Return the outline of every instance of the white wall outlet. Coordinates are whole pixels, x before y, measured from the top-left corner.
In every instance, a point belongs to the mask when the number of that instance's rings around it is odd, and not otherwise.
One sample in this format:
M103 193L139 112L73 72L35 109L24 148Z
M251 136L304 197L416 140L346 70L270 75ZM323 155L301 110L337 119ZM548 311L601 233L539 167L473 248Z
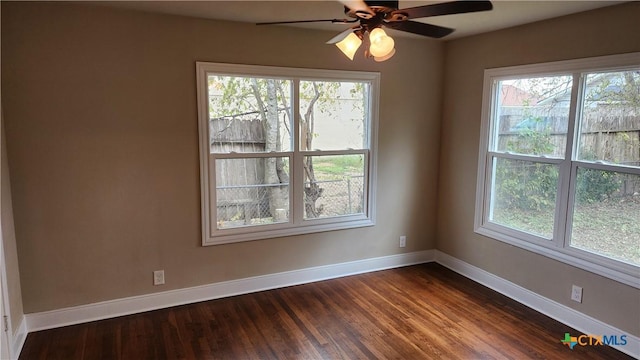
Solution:
M406 247L406 236L402 235L404 236L400 236L399 243L399 247Z
M571 298L572 300L580 303L582 302L583 288L575 285L573 285L572 288L571 294Z
M165 279L164 270L158 270L153 272L153 284L156 285L160 285L165 284Z

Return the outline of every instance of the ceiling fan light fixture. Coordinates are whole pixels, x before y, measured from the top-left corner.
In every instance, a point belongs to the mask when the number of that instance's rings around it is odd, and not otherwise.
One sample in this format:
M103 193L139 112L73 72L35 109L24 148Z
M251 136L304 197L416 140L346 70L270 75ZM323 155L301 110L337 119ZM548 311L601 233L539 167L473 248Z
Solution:
M334 44L351 60L353 60L355 54L358 49L361 45L362 41L356 34L352 32L342 40Z
M395 47L394 49L386 55L381 57L375 57L374 55L374 61L378 62L382 62L387 60L394 56L396 52Z
M375 58L382 58L387 56L391 54L390 58L395 51L394 47L395 43L393 39L385 33L383 29L377 28L372 30L369 36L370 44L369 53Z
M369 35L369 38L372 43L378 41L382 38L386 36L388 36L384 30L381 28L379 27L372 29Z
M259 23L256 25L267 25L324 22L344 24L358 23L329 40L326 44L334 44L351 60L364 41L366 43L364 52L365 58L373 58L376 62L384 61L394 56L395 52L395 42L381 27L388 27L396 30L434 38L441 38L452 33L455 29L416 21L413 19L429 17L486 11L494 9L491 1L485 0L461 1L455 0L400 9L398 0L339 0L344 6L345 19L323 19L268 22Z

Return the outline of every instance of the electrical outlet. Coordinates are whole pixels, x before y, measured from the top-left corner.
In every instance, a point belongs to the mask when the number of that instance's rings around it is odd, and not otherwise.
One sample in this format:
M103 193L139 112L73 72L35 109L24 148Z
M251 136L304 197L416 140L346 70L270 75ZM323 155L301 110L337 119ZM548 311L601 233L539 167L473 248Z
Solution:
M400 236L399 245L399 247L406 247L406 236Z
M580 303L582 302L583 288L575 285L572 286L571 298L572 300Z
M161 285L165 284L165 279L164 270L153 271L153 284L156 285Z

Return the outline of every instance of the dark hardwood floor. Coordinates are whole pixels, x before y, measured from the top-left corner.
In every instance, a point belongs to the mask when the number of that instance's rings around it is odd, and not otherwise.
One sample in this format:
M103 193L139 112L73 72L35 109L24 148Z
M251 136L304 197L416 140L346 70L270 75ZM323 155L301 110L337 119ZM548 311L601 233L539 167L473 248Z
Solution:
M612 348L600 346L577 346L572 350L560 342L566 332L577 337L577 331L547 317L436 264L432 263L371 273L216 300L32 333L28 335L20 359L530 359L632 359Z

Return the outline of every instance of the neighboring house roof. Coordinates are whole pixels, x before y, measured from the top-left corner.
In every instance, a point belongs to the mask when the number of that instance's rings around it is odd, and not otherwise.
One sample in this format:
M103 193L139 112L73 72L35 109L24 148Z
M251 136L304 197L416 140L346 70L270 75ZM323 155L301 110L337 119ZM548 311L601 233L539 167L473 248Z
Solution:
M539 99L535 96L515 86L507 84L503 84L500 87L500 100L502 106L521 106L524 104L531 105L535 105L538 103Z

